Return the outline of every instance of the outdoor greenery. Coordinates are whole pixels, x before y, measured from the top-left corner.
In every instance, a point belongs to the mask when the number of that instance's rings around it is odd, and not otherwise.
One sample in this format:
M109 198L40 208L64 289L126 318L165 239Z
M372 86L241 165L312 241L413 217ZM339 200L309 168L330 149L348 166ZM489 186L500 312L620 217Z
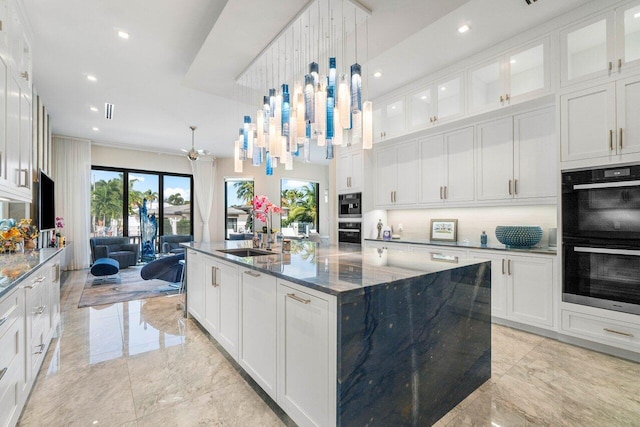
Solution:
M318 185L312 182L308 182L303 186L291 189L282 190L281 197L281 206L287 213L285 218L284 214L281 222L283 227L287 227L294 222L301 223L308 223L313 224L313 228L317 228L317 191Z
M234 182L234 186L236 190L236 195L239 200L244 203L244 206L250 206L252 203L254 195L254 180L243 180Z

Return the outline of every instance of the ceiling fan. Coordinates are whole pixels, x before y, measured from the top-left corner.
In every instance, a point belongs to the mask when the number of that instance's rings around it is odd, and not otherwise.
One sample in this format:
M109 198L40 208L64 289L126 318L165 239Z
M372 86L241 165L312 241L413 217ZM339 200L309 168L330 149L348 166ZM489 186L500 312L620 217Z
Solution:
M195 130L198 128L195 126L190 126L190 128L192 132L192 145L190 150L182 149L180 150L187 154L187 156L189 160L194 161L198 160L199 156L205 156L210 154L211 153L207 150L200 149L196 150L194 144L194 138Z

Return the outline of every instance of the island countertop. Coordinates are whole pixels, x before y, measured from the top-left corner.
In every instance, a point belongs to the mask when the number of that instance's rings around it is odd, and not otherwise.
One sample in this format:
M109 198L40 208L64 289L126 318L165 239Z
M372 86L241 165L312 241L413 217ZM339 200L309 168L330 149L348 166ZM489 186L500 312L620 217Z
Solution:
M220 250L235 248L252 248L252 241L231 241L204 243L199 242L183 243L184 247L251 269L264 272L319 291L334 295L341 295L361 292L364 288L387 284L400 280L414 278L459 267L477 264L483 261L474 259L458 259L455 263L430 260L425 254L391 249L366 248L359 245L345 244L328 246L308 241L292 241L290 253L283 253L280 246L273 249L273 254L253 257L241 257L220 252Z
M31 251L27 251L23 253L16 253L0 254L0 298L7 294L21 282L58 253L64 249L61 248L42 248L42 249Z

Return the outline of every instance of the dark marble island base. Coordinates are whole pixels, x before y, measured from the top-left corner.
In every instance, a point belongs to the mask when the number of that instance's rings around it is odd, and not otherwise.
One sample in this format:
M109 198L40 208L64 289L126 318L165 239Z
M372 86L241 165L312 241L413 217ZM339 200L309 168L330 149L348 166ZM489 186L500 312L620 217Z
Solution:
M338 347L337 426L421 426L433 424L491 377L491 298L490 263L485 262L400 280L385 285L365 288L360 292L340 295L338 299Z

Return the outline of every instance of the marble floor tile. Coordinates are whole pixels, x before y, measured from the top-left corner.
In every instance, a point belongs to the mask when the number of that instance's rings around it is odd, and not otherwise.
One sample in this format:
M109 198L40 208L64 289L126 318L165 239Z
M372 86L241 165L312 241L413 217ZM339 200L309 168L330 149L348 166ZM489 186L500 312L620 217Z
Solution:
M546 338L500 325L493 324L492 327L492 379L496 379L500 377L512 367L536 346Z

